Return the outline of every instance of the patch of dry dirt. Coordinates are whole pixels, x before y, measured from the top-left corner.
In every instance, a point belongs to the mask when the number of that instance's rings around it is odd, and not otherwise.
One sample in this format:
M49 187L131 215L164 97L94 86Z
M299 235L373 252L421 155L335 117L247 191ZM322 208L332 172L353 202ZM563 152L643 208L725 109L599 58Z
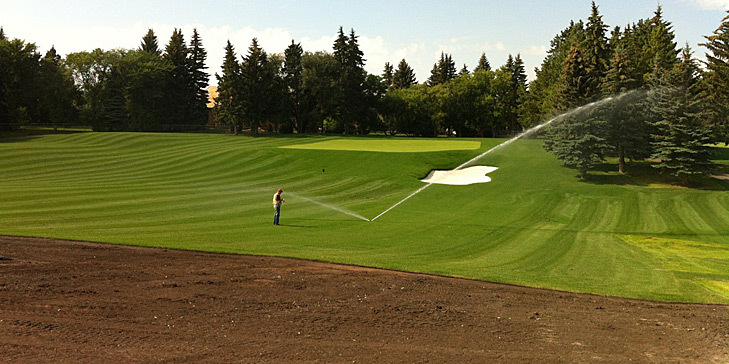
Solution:
M239 362L245 363L332 362L386 363L417 362L532 363L536 362L645 363L729 363L729 307L718 305L673 304L543 290L482 282L279 258L215 254L42 239L0 236L0 297L0 362L30 363Z

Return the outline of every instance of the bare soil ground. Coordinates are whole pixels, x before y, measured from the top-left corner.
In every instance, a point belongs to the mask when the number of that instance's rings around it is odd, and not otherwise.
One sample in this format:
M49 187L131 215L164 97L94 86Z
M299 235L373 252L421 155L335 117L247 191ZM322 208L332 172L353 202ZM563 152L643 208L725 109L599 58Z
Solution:
M0 236L0 307L0 362L35 363L234 362L249 363L272 362L444 363L461 362L490 363L579 362L602 363L729 363L729 307L720 305L672 304L545 290L467 280L279 258L216 254L42 239Z

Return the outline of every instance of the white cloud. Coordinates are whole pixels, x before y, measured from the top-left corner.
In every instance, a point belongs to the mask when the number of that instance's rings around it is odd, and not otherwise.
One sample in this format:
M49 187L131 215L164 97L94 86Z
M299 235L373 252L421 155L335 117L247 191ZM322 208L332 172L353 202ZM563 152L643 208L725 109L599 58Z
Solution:
M335 32L317 37L300 37L283 28L274 28L256 29L251 27L235 28L228 25L213 27L197 24L176 25L160 23L137 23L126 26L60 27L29 21L4 23L4 30L9 36L24 39L37 44L40 51L44 52L53 45L61 55L65 55L72 52L90 51L96 48L108 49L123 48L129 49L139 47L142 38L151 27L158 38L159 47L163 50L175 28L182 29L186 42L190 40L193 29L197 29L208 54L207 63L211 84L216 84L215 73L219 73L224 55L224 49L228 40L232 43L239 58L246 55L253 37L257 38L261 47L270 54L283 52L292 40L300 43L305 51L331 51L336 36ZM441 51L452 54L460 67L465 61L472 68L482 52L486 53L492 63L496 65L501 58L506 59L505 47L503 41L485 42L479 37L469 36L454 37L446 40L443 45L424 42L416 42L401 44L394 46L383 37L378 35L360 35L359 44L366 60L365 67L366 71L372 74L381 75L386 61L396 66L404 58L414 70L419 82L425 82L433 65L439 59ZM522 52L526 54L544 52L537 47L532 47Z
M729 10L729 0L685 0L697 6L702 9L707 10Z
M521 50L520 54L525 55L546 56L547 54L547 50L546 46L530 46Z

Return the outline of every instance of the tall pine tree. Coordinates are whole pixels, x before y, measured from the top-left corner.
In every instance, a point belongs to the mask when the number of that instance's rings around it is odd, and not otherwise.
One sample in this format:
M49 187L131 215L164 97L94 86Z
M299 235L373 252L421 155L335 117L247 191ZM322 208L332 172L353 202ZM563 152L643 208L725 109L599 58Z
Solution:
M646 157L649 153L649 141L645 119L643 115L641 98L645 94L637 91L632 94L619 97L599 109L601 116L606 120L605 129L605 137L610 149L618 158L618 171L625 174L626 158L637 159ZM636 90L638 83L633 77L635 72L624 47L620 42L617 46L604 82L602 86L603 94L607 96L617 96L632 90Z
M489 62L484 52L482 54L479 59L478 63L475 69L474 68L474 72L483 71L490 71L491 67Z
M393 76L393 89L401 89L408 88L413 85L417 83L415 75L413 70L406 61L405 59L402 59L399 64L398 67Z
M386 62L384 68L383 72L382 77L385 83L388 88L391 88L393 84L394 71L394 67L388 62Z
M228 39L225 49L225 54L223 63L221 67L221 74L216 74L218 85L218 95L215 100L214 114L217 122L230 126L231 130L236 134L242 129L242 112L240 104L242 100L242 95L240 94L241 86L240 64L237 61L237 57L233 46Z
M607 71L610 54L610 51L606 34L607 27L603 22L597 6L593 0L592 5L592 11L585 28L585 38L582 44L583 53L587 73L586 82L587 87L586 96L589 99L595 99L601 95L601 84Z
M284 52L283 77L284 86L287 96L287 103L288 113L294 129L299 133L304 133L306 130L305 119L300 117L301 102L303 85L303 65L302 63L303 49L299 43L295 43L292 39L291 43Z
M588 171L604 160L604 155L608 147L605 140L601 135L605 122L592 114L589 110L579 112L572 112L555 121L548 131L544 147L548 151L556 155L564 165L579 170L581 180L586 180ZM580 45L574 45L565 60L563 75L560 85L558 97L558 103L562 110L566 111L585 104L588 99L588 91L589 87L586 82L588 74L585 60Z
M161 52L158 45L158 41L157 37L151 27L142 39L140 46L140 50L148 52L160 56Z
M446 83L453 79L457 76L457 71L455 63L453 60L451 55L441 52L441 56L439 61L435 64L431 72L431 74L426 83L430 86L434 86L440 84Z
M705 76L704 85L708 95L713 101L710 106L712 113L711 117L716 140L729 144L729 14L723 18L720 26L714 31L712 35L705 37L707 42L701 45L707 48L710 53L706 53L706 66L708 71Z
M269 64L267 53L258 45L257 38L253 38L247 54L244 58L241 67L241 88L243 116L245 122L250 128L252 133L257 134L262 124L270 118L274 102L274 75Z
M174 29L173 33L165 49L164 58L171 64L172 68L168 77L167 86L165 89L165 100L168 110L166 120L164 121L165 129L171 131L182 130L186 128L191 124L189 112L196 99L193 86L194 82L191 75L189 65L189 50L185 42L181 29Z
M698 90L699 78L699 69L692 57L688 44L683 50L681 59L672 70L658 74L654 81L654 85L649 94L649 99L654 118L655 133L653 135L654 158L660 161L653 166L662 172L677 177L682 184L689 185L691 176L706 175L711 171L711 151L707 144L711 142L711 132L709 127L703 123L706 107L705 102Z
M190 114L190 122L194 125L202 125L206 123L208 119L207 102L208 104L208 93L207 89L209 80L209 76L205 70L208 67L204 64L207 58L207 53L203 47L201 38L195 27L190 43L190 48L188 58L188 63L189 71L192 83L191 88L194 95L194 100L191 104L189 112Z
M367 127L363 118L368 107L365 89L366 72L364 70L364 61L363 54L358 45L358 37L352 28L349 37L345 35L340 27L337 39L334 44L334 51L333 55L338 62L340 73L337 83L340 93L337 98L336 103L336 110L337 117L341 130L333 130L346 133L359 132L366 132Z

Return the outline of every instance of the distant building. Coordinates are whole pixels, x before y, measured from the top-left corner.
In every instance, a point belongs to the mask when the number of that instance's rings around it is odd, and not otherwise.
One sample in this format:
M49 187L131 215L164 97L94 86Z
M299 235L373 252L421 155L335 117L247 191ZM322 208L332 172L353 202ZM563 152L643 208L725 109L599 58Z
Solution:
M209 118L209 122L208 125L210 126L214 126L215 122L214 115L212 111L216 103L215 100L218 96L218 87L216 86L210 86L207 88L208 94L208 100L207 105Z

